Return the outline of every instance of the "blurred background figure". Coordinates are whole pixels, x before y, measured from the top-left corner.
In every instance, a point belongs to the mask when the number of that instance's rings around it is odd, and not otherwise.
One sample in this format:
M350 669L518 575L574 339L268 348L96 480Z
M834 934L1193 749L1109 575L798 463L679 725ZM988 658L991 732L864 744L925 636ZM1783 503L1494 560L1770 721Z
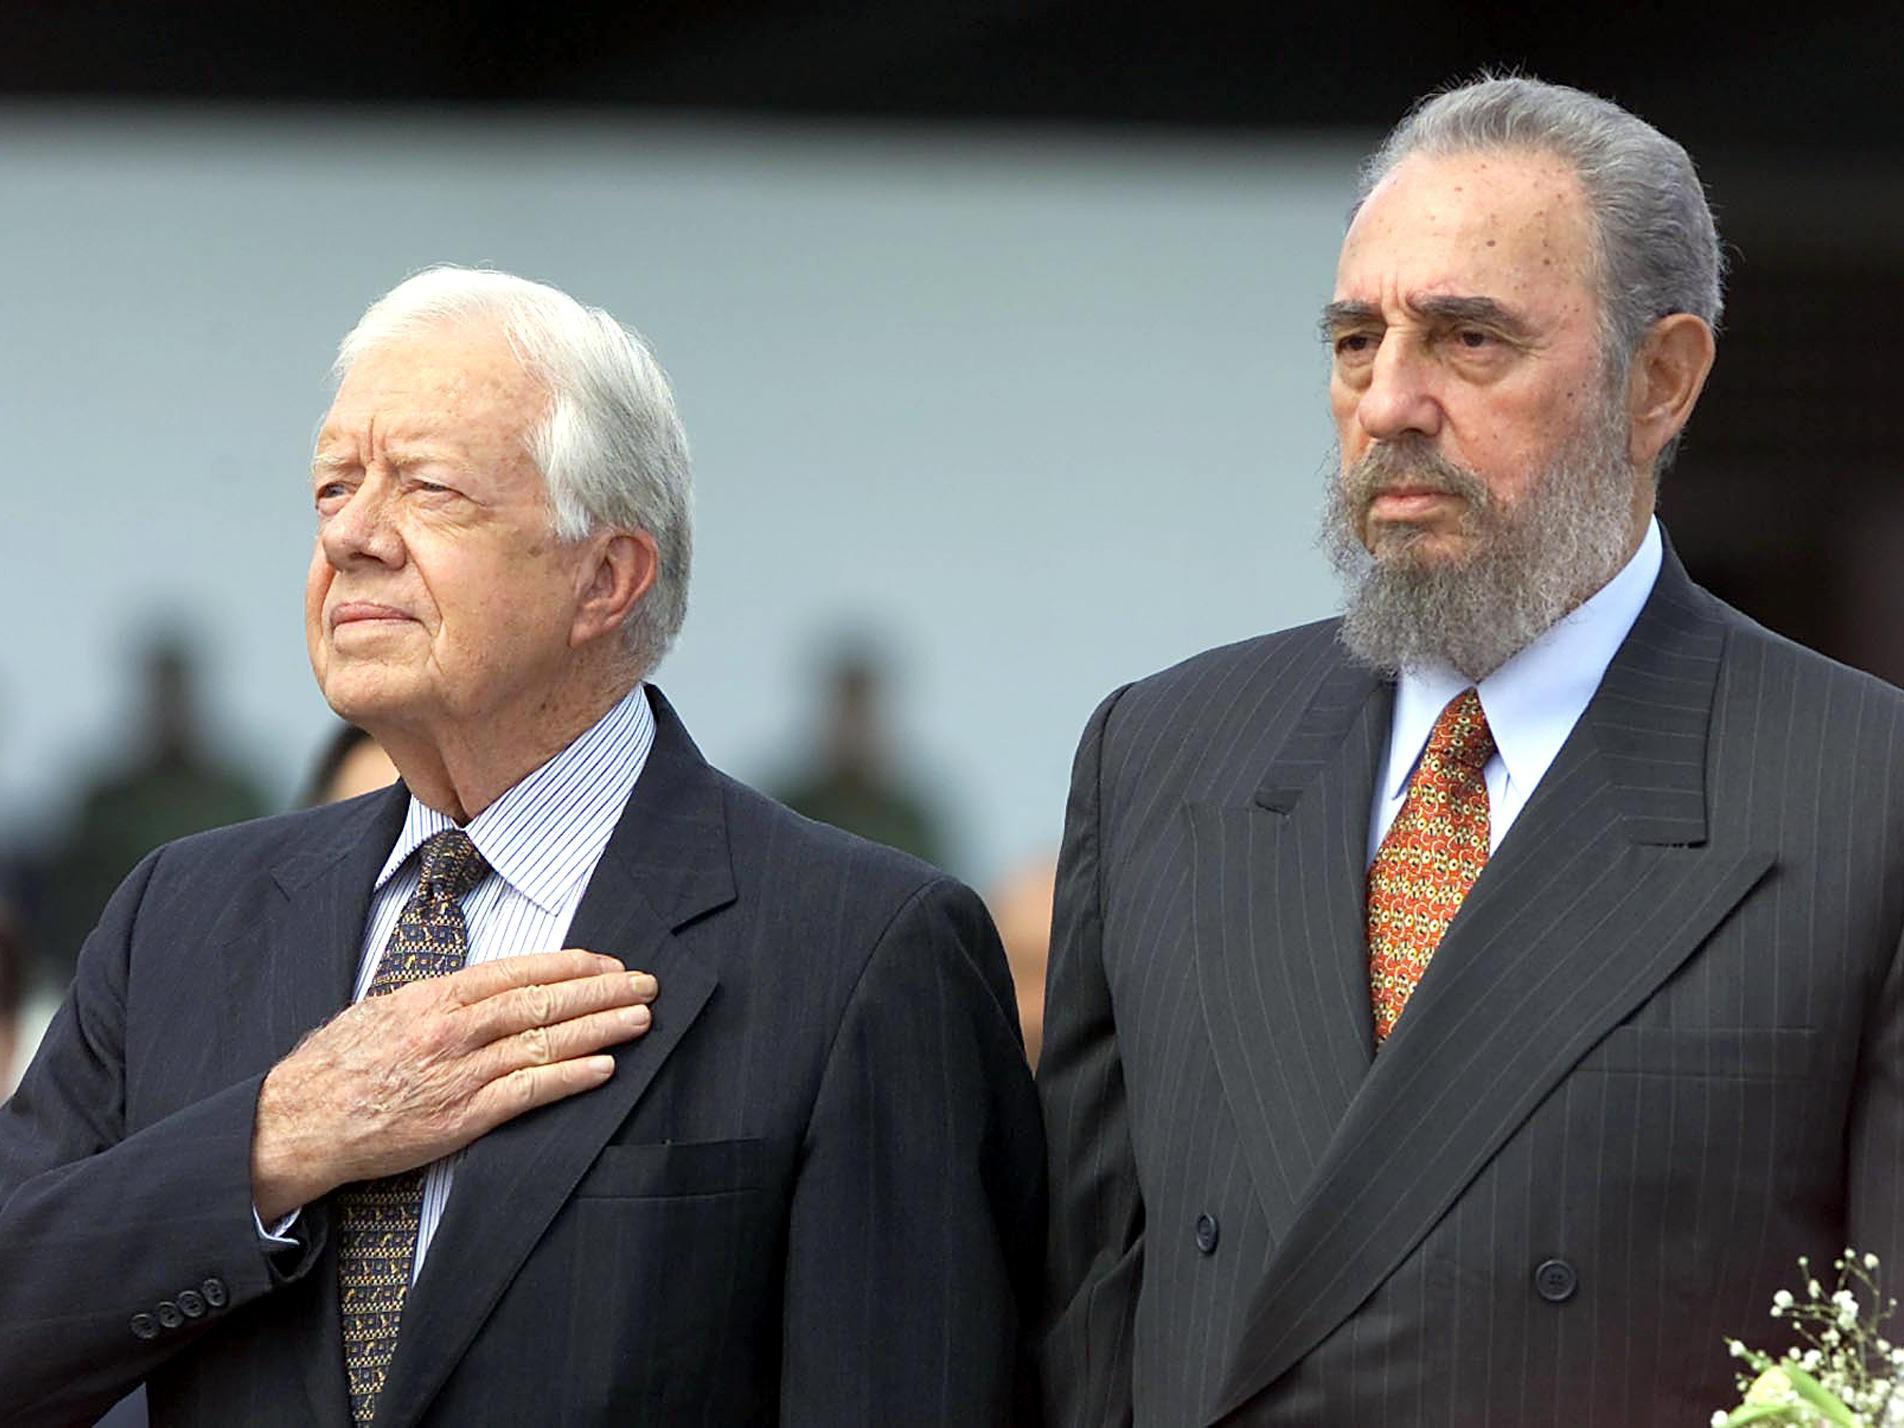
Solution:
M1003 942L1016 991L1018 1013L1028 1059L1035 1070L1041 1051L1045 984L1055 888L1056 860L1046 853L1016 868L994 889L987 901Z
M93 775L81 793L75 815L44 860L42 892L35 937L42 978L61 989L70 981L80 945L116 886L145 854L169 839L263 815L271 809L254 779L214 747L199 704L196 663L187 642L175 634L155 638L138 656L137 709L128 721L130 756Z
M894 758L889 720L890 665L868 642L844 639L821 665L823 671L817 735L808 765L774 790L775 796L798 812L944 867L949 851L939 811L910 782Z
M308 808L341 801L386 787L398 778L397 770L382 748L371 735L353 724L340 724L319 754L299 805Z

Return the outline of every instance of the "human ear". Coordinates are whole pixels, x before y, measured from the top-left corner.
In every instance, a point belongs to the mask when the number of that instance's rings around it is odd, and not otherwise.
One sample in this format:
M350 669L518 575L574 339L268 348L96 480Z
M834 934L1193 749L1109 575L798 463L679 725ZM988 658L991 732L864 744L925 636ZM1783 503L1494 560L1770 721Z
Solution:
M1659 454L1685 426L1715 360L1715 343L1711 326L1694 314L1676 313L1657 320L1644 336L1631 365L1628 384L1629 458L1637 469L1651 471Z
M580 647L619 629L642 598L652 589L659 571L657 542L647 532L615 530L594 537L590 559L583 566L579 596L570 636L571 647Z

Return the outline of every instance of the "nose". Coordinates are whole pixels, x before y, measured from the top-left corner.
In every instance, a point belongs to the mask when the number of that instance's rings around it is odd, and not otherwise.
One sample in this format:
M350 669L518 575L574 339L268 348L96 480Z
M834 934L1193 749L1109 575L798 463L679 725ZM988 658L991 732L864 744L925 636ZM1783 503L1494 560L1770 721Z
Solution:
M392 520L391 495L387 483L373 474L360 483L343 505L321 520L318 539L328 562L338 570L367 561L395 568L403 563L405 549Z
M1438 432L1443 413L1434 388L1432 367L1427 355L1403 332L1392 329L1384 336L1372 366L1368 383L1358 398L1355 418L1370 440L1389 441L1411 434L1433 437Z

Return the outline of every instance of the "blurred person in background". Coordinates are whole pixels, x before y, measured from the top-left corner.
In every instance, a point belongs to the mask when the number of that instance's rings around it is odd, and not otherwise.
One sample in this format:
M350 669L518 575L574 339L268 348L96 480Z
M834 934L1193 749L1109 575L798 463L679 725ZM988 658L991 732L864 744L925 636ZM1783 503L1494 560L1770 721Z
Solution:
M1655 490L1714 362L1723 260L1704 192L1682 147L1609 101L1529 79L1465 85L1417 107L1369 161L1324 315L1340 456L1325 529L1348 586L1347 616L1214 650L1113 693L1090 719L1075 765L1059 879L1041 1078L1054 1173L1045 1397L1053 1424L1684 1426L1737 1401L1727 1335L1753 1340L1800 1255L1825 1264L1850 1245L1904 1274L1904 693L1772 635L1692 583L1654 518Z
M852 641L841 645L822 665L824 682L819 739L810 766L783 783L776 791L781 801L799 813L943 866L948 851L939 815L894 766L888 722L889 666L869 647Z
M1055 888L1056 866L1054 858L1043 854L1013 869L994 889L988 903L1005 949L1017 997L1018 1015L1029 1063L1036 1068L1042 1043L1045 989Z
M312 469L318 532L305 590L308 652L327 701L386 748L404 781L379 794L198 836L150 854L119 889L82 953L73 992L0 1121L0 1419L64 1422L98 1410L143 1377L154 1423L507 1423L997 1423L1010 1415L1042 1258L1044 1145L1002 948L977 896L915 859L798 817L708 766L650 677L684 619L691 538L687 449L667 381L639 338L557 290L499 273L435 268L387 293L346 337Z
M353 724L345 723L339 726L325 743L312 770L299 804L302 808L311 808L352 798L387 787L400 776L388 755L371 735Z
M188 642L175 635L154 640L140 655L140 700L132 761L97 777L82 791L72 825L44 858L35 939L43 976L58 989L70 982L79 947L115 888L140 859L165 842L187 834L260 816L269 808L255 779L216 750L200 706L197 669Z

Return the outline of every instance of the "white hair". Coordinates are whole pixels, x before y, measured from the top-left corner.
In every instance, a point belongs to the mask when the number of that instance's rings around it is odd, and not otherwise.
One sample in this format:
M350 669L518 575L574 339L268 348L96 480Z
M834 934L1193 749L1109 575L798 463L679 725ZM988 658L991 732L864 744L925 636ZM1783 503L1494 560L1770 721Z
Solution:
M339 380L364 353L428 330L472 319L491 319L498 325L526 370L547 388L550 406L526 438L527 449L545 483L556 539L575 542L605 528L646 531L658 547L656 582L623 624L622 635L639 672L646 676L664 657L685 619L692 549L690 464L687 443L668 379L644 341L602 309L587 307L553 287L499 271L440 264L409 277L372 304L341 343L332 371Z
M1609 382L1620 383L1651 324L1672 313L1691 313L1717 330L1723 310L1724 256L1704 189L1685 148L1609 100L1575 89L1521 76L1485 77L1424 99L1402 120L1364 164L1354 205L1358 211L1373 189L1404 160L1417 153L1437 157L1500 149L1549 153L1570 165L1582 187L1589 209L1594 276L1601 307L1602 351ZM1677 445L1677 437L1662 453L1656 469L1664 469Z

